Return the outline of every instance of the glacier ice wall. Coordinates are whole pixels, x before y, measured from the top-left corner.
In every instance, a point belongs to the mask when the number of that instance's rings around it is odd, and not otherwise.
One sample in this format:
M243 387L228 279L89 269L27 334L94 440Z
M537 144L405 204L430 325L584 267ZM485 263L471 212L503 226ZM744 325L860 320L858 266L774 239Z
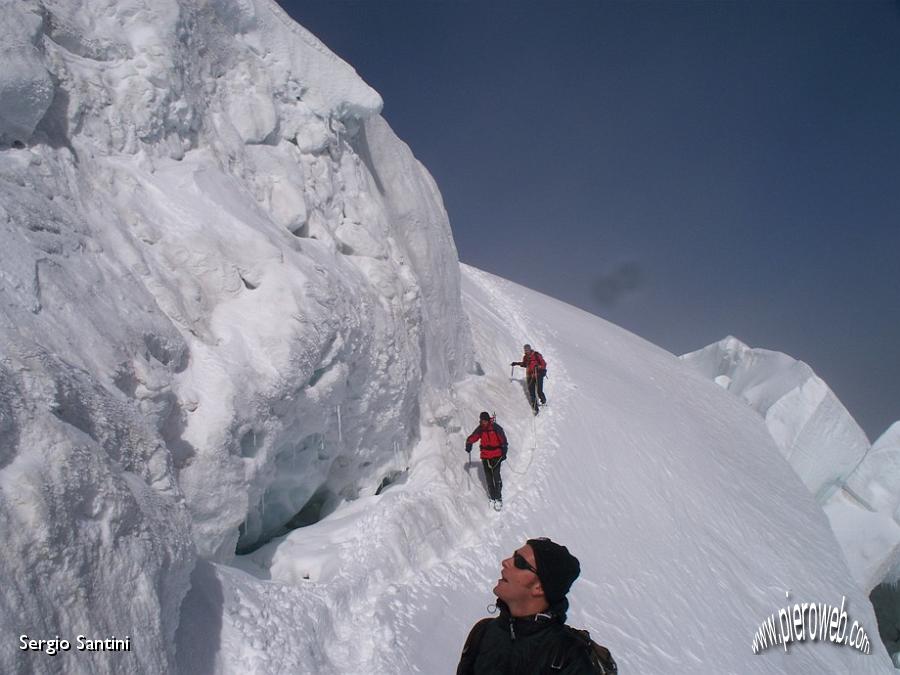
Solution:
M820 503L824 503L842 484L863 458L870 445L865 434L829 387L804 363L779 352L749 347L734 337L729 337L680 358L746 402L764 417L767 428L785 457Z
M843 489L834 495L824 507L856 578L860 585L870 591L881 583L896 585L900 582L900 423L895 423L876 441L854 472L849 476Z
M825 510L856 581L868 592L882 582L895 583L900 579L900 424L895 424L870 447L865 434L828 386L808 365L782 353L750 347L732 336L680 358L745 401L765 418L767 428L788 461Z
M174 667L173 638L196 556L222 560L277 533L311 500L321 509L374 492L418 433L420 418L442 419L448 387L471 366L471 335L460 306L458 259L444 208L433 180L379 115L382 100L355 72L268 0L72 2L4 2L0 14L5 38L0 56L0 236L0 521L6 534L0 570L12 583L0 589L0 625L9 636L32 630L38 638L92 630L112 635L140 629L140 668L164 672ZM15 672L26 657L9 640L0 647L0 671ZM95 673L132 668L134 662L94 660Z

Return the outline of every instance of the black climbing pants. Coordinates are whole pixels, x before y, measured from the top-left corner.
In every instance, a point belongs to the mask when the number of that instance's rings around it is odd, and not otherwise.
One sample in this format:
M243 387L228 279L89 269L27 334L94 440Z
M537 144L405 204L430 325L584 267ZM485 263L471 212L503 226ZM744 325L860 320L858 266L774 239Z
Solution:
M501 458L483 459L482 462L490 499L502 499L501 494L502 489L501 468Z
M547 401L543 392L543 386L544 374L539 374L535 377L527 378L527 382L529 401L533 409L537 409L537 399L543 404Z

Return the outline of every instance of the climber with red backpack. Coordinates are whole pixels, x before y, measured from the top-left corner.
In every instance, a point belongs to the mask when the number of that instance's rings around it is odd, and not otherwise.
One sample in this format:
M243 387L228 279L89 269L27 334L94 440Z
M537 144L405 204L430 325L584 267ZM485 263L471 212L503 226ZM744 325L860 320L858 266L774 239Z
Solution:
M547 372L547 365L541 354L535 350L534 351L528 343L523 346L524 354L522 360L517 362L512 362L510 366L520 366L526 368L526 379L528 395L530 404L535 415L539 413L538 399L541 405L546 404L546 398L543 391L543 381Z
M480 413L479 425L466 440L465 452L471 453L473 443L480 442L480 456L483 466L491 504L496 511L502 509L502 481L500 473L500 465L506 458L508 447L507 439L503 429L488 412L484 411Z

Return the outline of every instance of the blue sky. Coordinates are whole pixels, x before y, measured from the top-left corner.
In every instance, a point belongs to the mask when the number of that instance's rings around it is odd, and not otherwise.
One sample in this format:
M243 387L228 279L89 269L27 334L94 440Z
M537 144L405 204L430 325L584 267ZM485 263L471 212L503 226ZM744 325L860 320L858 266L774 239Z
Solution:
M384 117L436 178L448 211L461 260L591 311L679 355L732 334L752 346L782 351L809 363L829 384L873 440L900 416L900 5L895 2L590 2L586 0L492 2L369 0L280 0L281 6L345 60L385 98Z

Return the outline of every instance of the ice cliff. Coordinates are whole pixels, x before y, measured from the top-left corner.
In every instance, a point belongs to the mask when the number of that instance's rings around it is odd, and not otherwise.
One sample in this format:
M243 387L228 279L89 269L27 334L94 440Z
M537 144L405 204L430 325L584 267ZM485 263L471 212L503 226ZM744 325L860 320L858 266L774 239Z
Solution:
M729 337L703 349L681 357L688 363L749 404L763 416L767 427L786 458L819 502L824 502L840 486L866 453L869 444L866 436L828 386L804 363L782 353L763 349L752 349L735 338Z
M228 560L238 547L250 550L300 520L315 520L337 504L374 492L401 469L395 449L415 442L423 425L444 419L447 390L471 365L471 336L461 308L456 251L438 190L430 176L379 115L382 100L355 72L269 0L127 0L114 2L4 2L0 10L0 238L0 523L5 547L0 559L0 629L4 635L113 634L123 626L142 627L135 650L112 661L94 660L95 672L171 672L174 668L174 635L195 559ZM5 639L0 646L0 671L16 672L19 643Z
M681 357L687 363L747 403L763 417L771 435L787 460L825 509L856 579L867 592L883 582L896 583L900 576L900 424L895 424L871 446L863 431L826 383L806 364L780 352L749 347L733 336Z

